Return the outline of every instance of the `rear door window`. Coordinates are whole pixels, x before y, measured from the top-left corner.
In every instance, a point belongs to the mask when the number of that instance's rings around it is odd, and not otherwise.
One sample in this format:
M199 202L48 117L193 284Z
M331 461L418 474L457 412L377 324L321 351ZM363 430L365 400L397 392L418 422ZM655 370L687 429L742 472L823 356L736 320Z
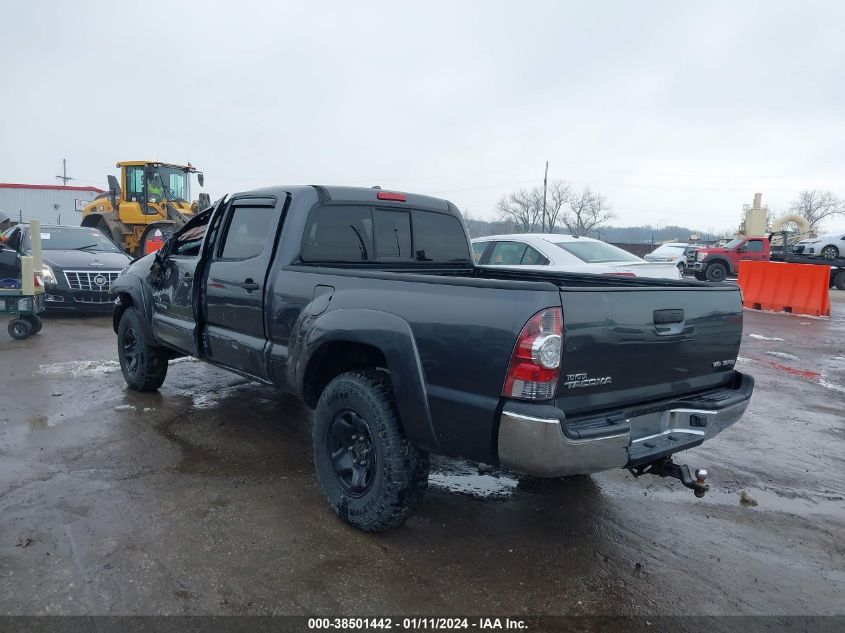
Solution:
M746 248L747 252L763 252L764 249L762 241L758 240L751 240L746 244Z
M271 207L260 207L236 206L232 210L221 251L221 259L237 260L249 259L260 255L263 251L270 229L270 224L275 210Z
M374 260L374 252L372 230L372 214L370 206L322 206L313 209L309 215L304 234L301 249L301 256L304 261L313 262L360 262Z
M531 246L527 246L520 263L523 265L549 265L549 260L538 251Z
M505 266L512 265L520 265L527 247L524 243L509 241L502 241L496 243L491 252L488 263L492 265L501 265Z

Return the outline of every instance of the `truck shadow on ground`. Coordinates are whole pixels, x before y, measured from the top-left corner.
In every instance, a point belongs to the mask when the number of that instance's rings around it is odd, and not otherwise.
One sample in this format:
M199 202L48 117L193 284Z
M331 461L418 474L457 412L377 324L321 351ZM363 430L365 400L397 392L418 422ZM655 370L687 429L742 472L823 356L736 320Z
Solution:
M243 380L229 381L225 386L193 383L188 392L180 379L169 380L170 387L161 394L127 394L127 401L138 400L137 407L153 407L164 414L155 417L153 427L164 439L177 445L181 456L178 463L169 468L172 472L215 478L238 477L260 482L275 481L280 478L301 480L315 504L325 505L314 473L311 436L312 412L295 398L258 384ZM474 524L467 534L489 531L489 521L495 522L500 537L503 530L519 540L545 539L563 530L594 534L603 503L602 491L590 476L581 476L562 479L544 479L522 476L494 467L453 458L434 456L426 498L409 521L409 525L442 524L458 520L467 526ZM332 523L338 521L328 508L317 509L323 520ZM397 539L405 527L386 533Z

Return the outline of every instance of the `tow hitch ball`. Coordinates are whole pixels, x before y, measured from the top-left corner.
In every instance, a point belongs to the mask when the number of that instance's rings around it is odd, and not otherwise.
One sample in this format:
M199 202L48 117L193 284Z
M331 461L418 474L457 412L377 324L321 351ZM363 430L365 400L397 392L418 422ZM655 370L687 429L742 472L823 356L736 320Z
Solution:
M702 498L709 489L709 485L705 481L708 475L707 469L696 469L694 480L687 465L679 465L673 462L670 457L667 457L650 463L630 468L629 471L635 478L643 475L650 474L662 477L672 477L681 481L683 485L693 490L696 497Z

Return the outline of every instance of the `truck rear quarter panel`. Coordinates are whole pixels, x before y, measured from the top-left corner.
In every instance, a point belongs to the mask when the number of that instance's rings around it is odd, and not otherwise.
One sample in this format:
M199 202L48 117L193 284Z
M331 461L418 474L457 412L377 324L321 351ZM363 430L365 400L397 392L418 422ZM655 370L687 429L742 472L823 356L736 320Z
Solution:
M301 394L301 381L309 361L321 344L330 341L368 342L381 348L393 378L401 415L409 436L420 446L443 453L456 454L489 463L495 461L496 422L502 386L517 336L530 317L543 308L559 305L559 294L555 285L416 274L288 266L279 271L272 294L271 351L274 377L284 371L287 380ZM324 297L318 295L319 307L312 310L316 286L331 286L333 290L328 305L322 313Z

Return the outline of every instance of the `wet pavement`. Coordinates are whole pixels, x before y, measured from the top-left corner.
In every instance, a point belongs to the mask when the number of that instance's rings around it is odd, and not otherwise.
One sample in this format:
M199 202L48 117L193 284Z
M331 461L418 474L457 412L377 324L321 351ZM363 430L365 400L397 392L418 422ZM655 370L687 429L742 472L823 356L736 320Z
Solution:
M48 318L42 333L22 342L0 335L0 613L13 614L695 614L844 614L845 605L845 292L832 291L834 318L818 319L747 311L739 369L755 375L758 387L746 418L710 443L681 455L677 461L709 469L712 491L701 501L677 482L653 478L633 479L625 470L545 482L458 460L436 458L427 497L405 526L383 534L366 535L344 525L328 510L313 473L309 432L310 412L295 400L242 378L188 359L174 362L160 394L127 392L116 360L115 341L108 318Z

